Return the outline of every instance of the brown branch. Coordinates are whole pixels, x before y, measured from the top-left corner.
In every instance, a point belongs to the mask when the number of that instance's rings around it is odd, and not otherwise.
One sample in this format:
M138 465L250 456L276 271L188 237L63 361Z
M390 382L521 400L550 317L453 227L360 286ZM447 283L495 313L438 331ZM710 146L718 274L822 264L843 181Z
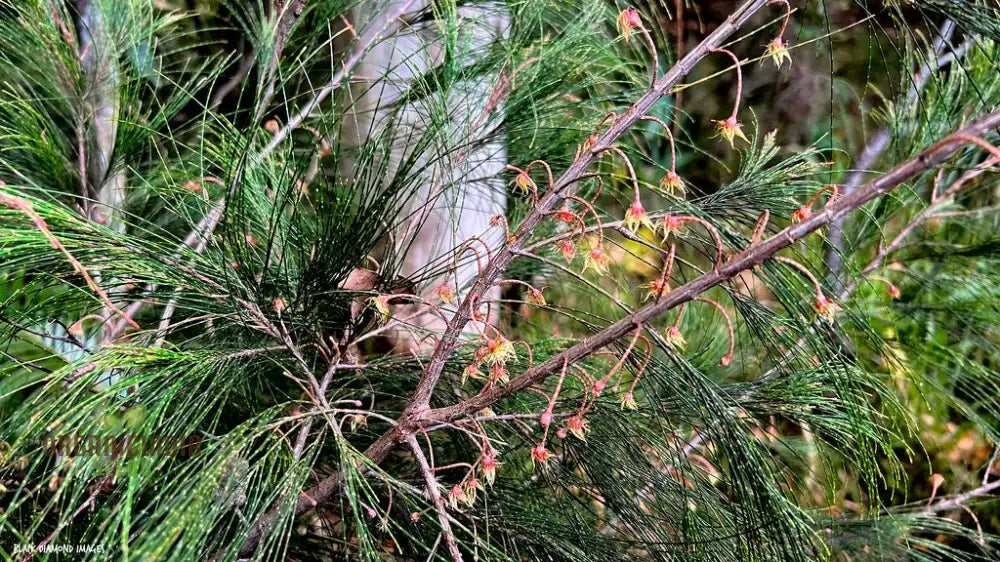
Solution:
M901 164L890 172L848 195L828 204L824 210L801 222L790 226L772 237L744 250L718 269L710 271L665 295L661 300L636 311L587 339L522 374L503 387L491 387L475 397L454 405L414 415L422 424L424 420L438 422L454 420L487 407L504 397L524 390L558 371L563 361L567 360L572 364L627 335L634 325L645 323L670 309L694 299L709 289L769 259L779 251L791 245L816 230L844 216L868 202L887 193L912 177L935 168L965 145L968 137L978 137L1000 126L1000 111L996 111L930 147L914 158Z
M382 434L364 453L375 464L381 463L396 446L424 427L450 422L481 411L505 397L519 392L543 380L559 370L564 361L572 364L613 343L631 332L635 325L645 323L669 310L692 300L704 292L769 259L778 252L833 221L837 220L868 202L887 193L909 179L936 167L965 145L952 139L973 136L978 137L1000 126L1000 110L983 118L927 149L916 157L899 165L890 172L848 195L830 203L820 212L739 253L721 267L707 272L690 282L666 294L659 300L633 313L519 376L502 387L492 385L476 396L451 406L429 410L404 412L396 426ZM302 494L294 509L294 514L301 514L330 499L339 487L338 474L333 474ZM272 528L278 509L276 505L257 522L241 548L240 555L245 556L254 551L264 532Z
M574 162L518 228L516 242L501 249L477 279L436 349L407 408L400 417L397 425L384 433L363 452L375 464L381 463L400 444L408 441L424 427L453 421L483 410L503 398L527 389L559 371L564 363L572 364L607 347L631 332L636 325L644 324L671 309L693 300L706 291L771 258L778 252L808 235L896 188L908 179L935 168L968 143L964 138L981 136L1000 126L1000 110L960 130L879 178L829 204L821 211L744 250L719 267L670 292L657 301L634 312L545 362L528 370L502 387L491 385L476 396L448 407L428 409L429 400L445 362L458 344L458 335L471 316L475 304L486 289L491 286L515 256L522 242L547 212L562 200L564 188L573 183L596 158L593 152L585 152ZM727 37L754 12L765 4L766 0L755 0L748 3L664 76L661 81L603 134L594 146L606 146L640 118L664 92L711 49ZM339 488L339 475L333 474L303 493L292 510L297 516L330 500ZM240 554L245 556L253 552L265 532L273 528L280 506L276 505L256 522L241 547Z
M907 107L917 101L920 94L934 73L965 53L975 42L970 38L957 47L952 52L939 56L951 37L955 26L951 20L946 20L941 26L931 54L935 58L922 65L909 88L906 98ZM891 139L891 131L886 127L882 127L872 134L858 158L852 165L853 170L846 177L842 190L844 194L849 194L863 183L864 177L888 147ZM843 267L841 256L843 249L843 229L845 225L840 221L836 221L831 226L827 235L827 247L824 258L827 271L827 278L832 287L836 288L840 286Z
M417 439L412 435L408 435L406 439L407 444L413 453L418 466L425 481L427 495L436 509L441 529L441 534L448 549L453 562L463 562L463 557L457 546L443 499L438 488L437 481Z
M575 160L519 225L514 235L516 241L501 248L475 281L440 340L418 384L405 414L410 415L427 409L435 387L446 362L457 346L459 337L475 310L476 304L504 271L539 222L563 200L569 187L576 182L599 157L599 153L585 149ZM748 0L704 40L657 81L654 86L624 113L612 122L609 128L594 141L593 147L608 147L646 114L659 99L713 49L718 47L752 15L767 4L767 0Z
M994 490L1000 488L1000 479L984 484L968 492L953 497L948 499L943 499L929 506L919 513L929 515L944 511L949 511L963 507L965 503L971 500L988 494Z

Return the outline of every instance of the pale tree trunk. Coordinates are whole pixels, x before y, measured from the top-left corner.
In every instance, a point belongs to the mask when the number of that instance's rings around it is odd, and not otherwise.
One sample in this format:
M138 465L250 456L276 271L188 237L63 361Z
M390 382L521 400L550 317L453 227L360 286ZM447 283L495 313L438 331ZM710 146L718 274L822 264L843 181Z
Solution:
M421 168L418 192L404 204L399 225L392 231L394 249L402 256L399 275L418 280L418 294L434 302L434 289L446 282L460 295L478 273L474 251L465 252L454 272L428 276L427 271L443 272L453 269L455 248L476 236L494 251L503 240L503 230L489 225L492 218L505 213L506 195L502 174L507 161L504 137L493 132L486 115L497 76L481 76L453 86L444 97L436 95L400 106L398 102L419 77L441 63L445 52L435 22L408 24L387 39L373 45L359 65L352 80L343 135L345 145L359 146L367 139L376 137L391 122L391 156L385 164L385 178L393 178L401 162L410 157L441 108L443 99L447 110L450 130L418 155L416 166ZM509 29L509 15L499 3L459 8L460 25L459 52L464 64L471 64ZM427 313L410 321L421 329L440 333L446 325L438 314ZM416 342L427 332L395 333L401 347L417 348ZM354 21L364 22L364 16L386 8L373 2L354 8ZM428 8L426 0L388 0L394 3L409 2L407 16ZM355 177L354 163L348 160L341 167L343 177ZM486 249L478 242L471 245L486 264ZM495 300L499 292L495 287L485 301ZM393 315L408 317L409 306Z

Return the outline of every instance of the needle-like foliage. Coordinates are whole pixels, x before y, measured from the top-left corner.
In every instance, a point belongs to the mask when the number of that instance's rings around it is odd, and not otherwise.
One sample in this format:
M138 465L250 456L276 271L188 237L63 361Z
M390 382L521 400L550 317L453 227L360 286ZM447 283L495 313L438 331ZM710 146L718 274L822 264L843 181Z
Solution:
M997 240L1000 13L991 2L930 0L838 8L784 0L712 3L617 5L601 0L529 0L525 2L283 1L0 0L0 551L5 559L28 560L34 549L55 559L119 560L975 560L996 558L997 512L980 506L1000 485L993 475L1000 416L1000 245ZM459 232L485 196L509 201L481 234L433 253L415 273L404 266L443 207ZM777 100L800 89L814 106L789 121ZM856 56L842 73L809 60L833 60L842 36ZM864 120L835 110L845 91L873 107ZM949 472L940 441L972 441ZM389 68L365 62L386 48L394 51Z

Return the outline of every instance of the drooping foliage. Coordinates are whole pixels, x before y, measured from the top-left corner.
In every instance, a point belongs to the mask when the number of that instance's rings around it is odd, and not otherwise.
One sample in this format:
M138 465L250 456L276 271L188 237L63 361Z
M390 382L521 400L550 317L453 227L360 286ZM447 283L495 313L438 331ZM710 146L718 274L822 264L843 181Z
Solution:
M455 287L457 304L441 289L458 262L480 270L493 254L471 243L404 278L400 265L425 215L410 206L430 181L450 184L472 147L500 141L506 148L508 211L490 228L514 230L535 212L549 184L541 160L559 177L648 90L654 55L663 74L740 6L725 3L616 5L600 0L504 2L270 2L102 0L0 1L0 552L32 545L101 545L79 559L452 560L455 547L468 560L970 560L995 558L999 515L987 505L1000 412L997 158L977 143L849 215L835 244L823 230L687 302L531 386L463 416L411 429L414 393L445 341L410 323L409 307L426 305L452 318L471 286ZM429 407L439 411L512 381L684 284L716 270L725 260L821 210L848 182L866 145L881 143L862 179L874 178L1000 105L1000 14L991 3L923 0L838 6L797 2L764 4L724 43L738 62L717 51L700 60L639 122L574 185L574 194L531 229L503 273L502 296L443 364ZM434 64L414 76L357 137L358 97L391 78L359 74L355 53L406 33L436 37ZM180 438L184 446L136 454L88 445L64 455L75 437L145 445ZM393 349L390 327L418 334L413 354ZM395 429L418 443L372 454ZM496 15L510 26L483 43L481 21ZM745 142L726 127L735 96ZM469 106L475 88L487 88L495 104ZM840 256L838 271L823 271L829 254Z

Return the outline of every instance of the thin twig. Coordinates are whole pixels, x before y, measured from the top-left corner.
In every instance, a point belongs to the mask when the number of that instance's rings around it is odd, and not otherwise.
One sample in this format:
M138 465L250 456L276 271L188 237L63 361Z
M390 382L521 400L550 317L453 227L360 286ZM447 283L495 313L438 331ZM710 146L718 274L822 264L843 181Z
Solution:
M425 480L426 488L426 493L437 511L441 529L441 534L448 549L453 562L462 562L463 558L461 552L458 548L443 499L440 494L437 481L417 439L412 435L408 435L406 439L407 444L413 453L416 462Z

